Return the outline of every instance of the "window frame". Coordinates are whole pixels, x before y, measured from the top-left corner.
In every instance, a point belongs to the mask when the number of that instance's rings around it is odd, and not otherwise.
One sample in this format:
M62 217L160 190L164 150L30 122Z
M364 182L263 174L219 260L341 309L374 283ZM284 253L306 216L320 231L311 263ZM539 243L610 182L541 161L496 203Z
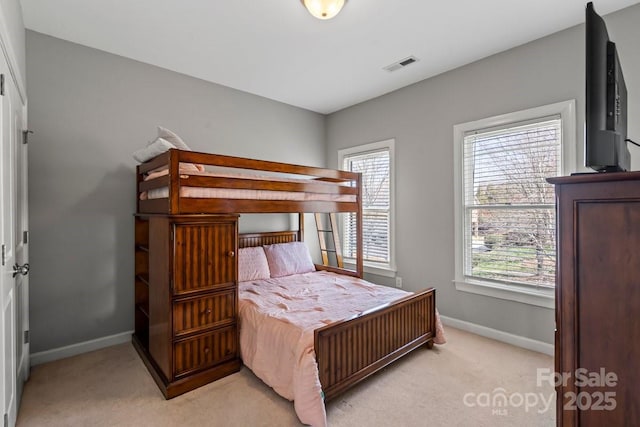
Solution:
M364 260L364 270L366 273L390 277L395 277L397 270L396 266L395 233L396 228L395 225L395 138L355 146L338 150L338 169L344 170L344 159L352 156L387 150L389 153L389 189L390 193L389 218L389 263L375 262ZM344 264L350 268L355 267L355 259L344 256ZM342 221L340 222L341 234L341 243L345 248L345 234ZM367 231L363 230L363 234Z
M556 103L454 125L453 133L454 149L454 229L455 275L454 282L456 290L470 293L477 294L549 308L555 308L555 288L536 288L525 285L499 283L492 281L466 277L464 267L465 237L465 207L463 149L465 135L470 132L485 130L489 128L503 128L520 123L559 115L561 122L561 152L560 175L566 175L576 171L576 124L575 99Z

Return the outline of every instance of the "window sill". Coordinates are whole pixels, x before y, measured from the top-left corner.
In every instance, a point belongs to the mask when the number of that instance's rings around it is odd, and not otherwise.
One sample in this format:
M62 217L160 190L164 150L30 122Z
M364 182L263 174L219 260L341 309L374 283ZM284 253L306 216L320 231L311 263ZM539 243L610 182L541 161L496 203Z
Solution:
M381 264L377 264L365 262L364 265L364 272L370 274L386 277L396 277L396 269ZM344 263L345 268L355 270L356 267L355 263L345 260Z
M508 300L555 310L555 291L552 289L534 289L523 286L513 285L508 285L467 279L463 281L455 280L454 282L456 290L501 299Z

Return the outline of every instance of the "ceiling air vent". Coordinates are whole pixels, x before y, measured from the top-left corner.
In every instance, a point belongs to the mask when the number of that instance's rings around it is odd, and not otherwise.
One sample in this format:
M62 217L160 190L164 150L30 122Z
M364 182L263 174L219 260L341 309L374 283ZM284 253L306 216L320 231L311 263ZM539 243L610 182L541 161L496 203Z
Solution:
M390 72L403 68L418 61L418 57L417 59L414 55L408 57L382 68Z

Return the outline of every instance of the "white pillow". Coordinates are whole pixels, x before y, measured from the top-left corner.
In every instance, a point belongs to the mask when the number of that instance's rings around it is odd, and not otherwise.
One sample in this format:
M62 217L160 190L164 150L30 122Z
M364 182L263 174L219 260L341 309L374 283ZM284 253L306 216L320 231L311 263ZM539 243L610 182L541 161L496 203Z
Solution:
M264 246L264 250L268 263L271 274L273 278L296 274L300 274L314 271L316 270L307 247L303 242L291 242L289 243L284 243Z
M179 149L188 151L192 151L190 147L176 134L170 130L165 128L161 126L158 126L158 137L166 140L172 144Z
M161 126L158 126L158 138L166 140L172 144L178 149L188 151L192 151L190 147L176 134L170 130L165 128ZM205 167L200 164L192 164L198 171L204 171Z
M141 163L143 163L173 148L178 148L168 141L162 138L157 138L157 139L145 147L134 152L133 155L134 159Z
M241 282L252 280L260 280L270 278L270 272L265 253L263 247L248 247L238 249L238 281Z

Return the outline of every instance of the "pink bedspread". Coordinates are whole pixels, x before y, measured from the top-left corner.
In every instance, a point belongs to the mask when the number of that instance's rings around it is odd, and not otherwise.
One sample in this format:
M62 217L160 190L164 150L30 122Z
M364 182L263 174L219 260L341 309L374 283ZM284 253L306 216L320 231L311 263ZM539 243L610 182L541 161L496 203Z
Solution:
M398 289L377 285L352 277L321 271L265 280L241 282L239 288L240 346L243 361L254 373L279 394L289 400L293 400L297 415L303 423L318 426L326 426L326 416L314 350L314 329L360 314L364 311L406 297L409 293ZM434 342L441 345L445 340L439 317L437 317L437 335Z

